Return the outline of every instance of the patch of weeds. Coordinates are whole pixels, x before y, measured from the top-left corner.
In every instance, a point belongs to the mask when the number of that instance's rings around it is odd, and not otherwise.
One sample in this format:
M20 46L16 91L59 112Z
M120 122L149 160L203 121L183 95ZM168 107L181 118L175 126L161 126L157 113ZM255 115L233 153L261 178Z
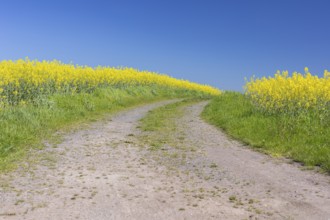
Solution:
M257 214L261 214L263 212L259 209L255 208L255 213Z
M178 158L179 156L180 155L176 152L175 152L168 155L172 158Z
M47 204L45 203L39 203L35 205L34 205L31 210L34 211L34 210L39 208L43 208L47 207Z
M236 196L233 195L229 197L229 201L231 202L235 202L237 200Z
M310 166L306 165L307 166L302 166L301 165L300 170L304 171L307 170L313 170L316 168L314 166Z
M25 200L24 200L20 199L22 200L17 200L15 203L15 205L18 205L25 202Z
M157 141L153 142L150 144L149 150L153 151L158 150L162 148L162 143L161 143Z
M213 163L210 165L210 168L217 168L219 166L217 164Z
M6 212L4 213L0 213L0 216L14 216L17 214L13 212Z

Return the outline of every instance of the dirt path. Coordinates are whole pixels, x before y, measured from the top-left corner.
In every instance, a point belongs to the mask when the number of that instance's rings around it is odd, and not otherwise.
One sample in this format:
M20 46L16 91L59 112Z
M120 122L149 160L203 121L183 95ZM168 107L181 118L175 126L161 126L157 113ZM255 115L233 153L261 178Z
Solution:
M141 138L145 134L138 129L139 121L149 110L170 102L164 102L145 106L122 112L107 120L95 123L89 128L66 135L62 143L48 148L40 153L40 163L26 164L25 168L0 177L0 219L326 219L330 219L330 178L310 171L301 171L296 165L288 164L250 150L229 139L218 130L202 121L199 115L206 103L204 102L187 107L185 116L177 119L177 128L172 136L175 140L158 151L150 151Z
M217 129L207 124L198 117L206 103L201 103L187 108L185 116L180 124L184 125L186 134L189 141L195 145L204 149L206 153L206 160L211 161L217 166L219 171L218 175L213 178L218 182L219 186L224 187L228 190L227 195L231 195L230 199L241 209L250 210L253 203L256 214L259 214L259 218L274 219L330 219L330 180L329 176L319 174L312 171L303 171L299 165L286 163L282 160L272 158L268 156L251 150L236 141L231 140Z

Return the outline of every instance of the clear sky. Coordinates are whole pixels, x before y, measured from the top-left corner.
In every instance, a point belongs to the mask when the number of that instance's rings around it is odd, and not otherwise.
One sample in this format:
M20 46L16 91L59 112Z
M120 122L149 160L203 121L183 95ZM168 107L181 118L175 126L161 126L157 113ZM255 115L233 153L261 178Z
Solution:
M330 70L330 0L324 0L131 0L110 0L106 1L94 0L0 0L0 60L26 58L44 60L56 59L66 63L71 62L75 64L95 66L99 65L114 66L125 66L167 74L177 78L182 78L228 90L242 90L245 77L273 75L276 70L302 71L307 65L311 72L322 75L324 68Z

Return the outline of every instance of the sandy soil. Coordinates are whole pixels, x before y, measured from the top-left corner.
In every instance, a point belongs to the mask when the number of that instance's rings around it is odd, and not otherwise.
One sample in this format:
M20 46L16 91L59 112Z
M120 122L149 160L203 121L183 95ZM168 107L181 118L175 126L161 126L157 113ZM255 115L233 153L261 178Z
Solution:
M176 119L178 127L173 131L172 140L159 151L150 151L144 140L151 135L138 129L139 121L149 110L170 102L161 102L140 107L122 112L104 121L94 123L85 129L66 134L61 144L51 145L44 150L32 153L32 163L27 162L17 171L0 176L0 219L326 219L330 219L330 177L311 171L302 171L299 166L255 152L235 141L231 140L217 129L203 122L198 116L207 102L204 102L186 107L184 116Z

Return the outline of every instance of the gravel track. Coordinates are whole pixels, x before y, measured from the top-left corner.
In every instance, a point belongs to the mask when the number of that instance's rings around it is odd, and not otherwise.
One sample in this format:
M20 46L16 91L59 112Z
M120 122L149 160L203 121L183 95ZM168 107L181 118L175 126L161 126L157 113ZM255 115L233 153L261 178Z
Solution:
M174 101L166 101L135 108L121 112L103 121L94 123L87 128L65 135L61 143L33 153L32 159L38 158L39 162L27 163L16 171L0 175L0 219L319 219L330 220L330 177L311 171L302 171L300 166L293 164L258 153L229 138L217 129L201 120L199 116L207 102L203 102L186 107L184 116L176 119L177 127L173 136L174 141L157 151L150 151L140 137L146 138L145 132L138 130L139 120L150 110Z

